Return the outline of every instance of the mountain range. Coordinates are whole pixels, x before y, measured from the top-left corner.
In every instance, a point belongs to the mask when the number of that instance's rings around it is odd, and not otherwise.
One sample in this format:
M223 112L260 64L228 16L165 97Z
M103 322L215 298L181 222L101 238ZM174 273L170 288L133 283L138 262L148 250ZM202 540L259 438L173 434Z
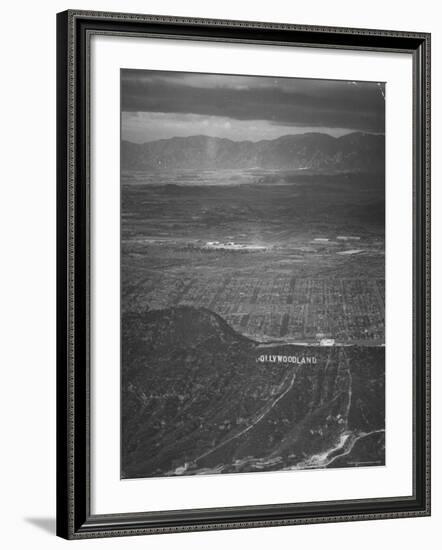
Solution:
M236 169L293 170L383 172L385 163L385 135L355 132L337 138L321 133L309 133L283 136L273 140L249 141L235 141L228 139L201 135L185 137L176 137L139 144L127 141L121 142L121 169L126 170L213 170Z

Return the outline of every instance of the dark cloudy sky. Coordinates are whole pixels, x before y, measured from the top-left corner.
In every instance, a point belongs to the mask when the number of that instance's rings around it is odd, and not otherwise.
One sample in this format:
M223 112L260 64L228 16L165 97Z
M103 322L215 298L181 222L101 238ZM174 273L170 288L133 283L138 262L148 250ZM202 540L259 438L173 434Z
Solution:
M197 135L201 134L239 140L251 140L272 139L283 135L310 132L324 132L336 136L355 131L383 133L385 126L385 87L382 83L306 79L188 73L123 69L121 75L122 139L138 143L177 136Z

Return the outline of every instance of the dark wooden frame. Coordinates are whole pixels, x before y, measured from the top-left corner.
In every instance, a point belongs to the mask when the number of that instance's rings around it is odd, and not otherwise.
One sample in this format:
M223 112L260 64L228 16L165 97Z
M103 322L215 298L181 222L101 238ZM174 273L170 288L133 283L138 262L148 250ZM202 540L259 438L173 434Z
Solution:
M159 16L93 12L70 10L57 15L57 297L57 535L72 539L203 530L424 516L430 514L430 188L430 34L421 33L307 26L269 23L196 19ZM414 368L414 429L413 496L326 502L149 512L92 515L90 511L89 444L89 373L89 305L89 83L90 37L94 34L165 37L169 38L347 49L411 53L413 58L413 143L414 147L413 182L413 220L414 250L413 254Z

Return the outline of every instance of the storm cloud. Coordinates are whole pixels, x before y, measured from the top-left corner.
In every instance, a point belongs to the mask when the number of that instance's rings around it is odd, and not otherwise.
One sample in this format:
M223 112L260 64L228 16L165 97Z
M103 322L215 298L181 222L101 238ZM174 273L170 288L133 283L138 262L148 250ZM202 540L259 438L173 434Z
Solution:
M247 121L262 121L254 126L262 127L271 136L273 125L273 133L294 133L298 129L314 129L339 134L352 131L383 133L385 128L385 87L384 83L254 76L220 75L123 69L121 73L121 102L126 138L131 138L130 124L143 119L150 120L162 114L169 121L174 118L176 122L176 133L180 134L186 121L196 121L206 117L212 121L230 121L231 130L239 132ZM155 139L155 130L151 127L150 139ZM169 130L173 134L173 124ZM141 137L133 139L140 141Z

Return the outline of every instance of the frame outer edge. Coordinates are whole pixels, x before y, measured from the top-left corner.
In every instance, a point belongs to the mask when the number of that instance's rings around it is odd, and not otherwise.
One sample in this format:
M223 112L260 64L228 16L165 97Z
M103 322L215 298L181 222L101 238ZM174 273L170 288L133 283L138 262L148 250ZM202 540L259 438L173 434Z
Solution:
M68 68L67 53L67 34L68 18L66 12L57 14L57 56L56 60L57 78L57 481L56 485L57 505L56 532L60 537L68 538L68 521L70 501L68 491L68 447L67 426L69 414L67 400L68 384L68 344L69 336L67 328L67 306L69 298L69 289L67 275L67 255L69 246L67 231L67 195L68 165L67 157L68 153L67 134L67 72Z
M75 274L75 233L76 229L75 214L76 146L75 119L76 115L75 100L75 17L71 10L57 14L57 46L63 50L57 54L57 158L59 165L57 172L57 183L58 201L57 205L58 241L57 280L59 285L57 303L58 318L57 323L62 326L65 332L58 335L57 342L59 349L57 361L58 392L57 417L57 535L69 540L76 537L77 516L79 511L78 500L75 489L75 420L76 416L75 403L75 369L76 365L75 302L76 287ZM59 288L63 282L65 288ZM61 415L64 408L65 414Z
M206 18L179 16L170 16L154 14L147 14L101 11L69 9L66 12L71 16L81 19L81 18L104 19L118 21L129 21L149 23L180 24L184 26L190 24L217 27L221 26L230 27L242 27L251 29L301 31L314 33L347 34L360 35L405 38L409 37L424 40L430 36L430 33L423 32L403 31L384 29L353 28L330 26L287 23L283 23L251 20L233 20Z
M415 517L430 515L430 470L431 458L430 433L430 167L430 34L407 32L284 24L249 21L234 21L150 15L127 14L78 10L68 10L57 15L57 151L57 331L57 535L69 539L76 539L196 531L353 521ZM421 160L423 164L420 180L423 204L422 237L423 283L425 287L422 298L425 305L424 332L424 364L420 366L424 370L425 400L424 422L425 426L424 508L420 510L311 516L303 518L234 521L153 527L140 527L118 524L119 519L116 513L116 524L96 524L93 516L80 520L85 503L80 503L75 488L75 450L75 365L79 365L75 353L75 299L76 289L75 276L76 214L75 210L76 192L76 71L76 20L85 18L175 24L187 24L312 32L353 34L354 35L420 39L423 50L420 74L422 81L422 134ZM66 415L59 414L65 409Z

